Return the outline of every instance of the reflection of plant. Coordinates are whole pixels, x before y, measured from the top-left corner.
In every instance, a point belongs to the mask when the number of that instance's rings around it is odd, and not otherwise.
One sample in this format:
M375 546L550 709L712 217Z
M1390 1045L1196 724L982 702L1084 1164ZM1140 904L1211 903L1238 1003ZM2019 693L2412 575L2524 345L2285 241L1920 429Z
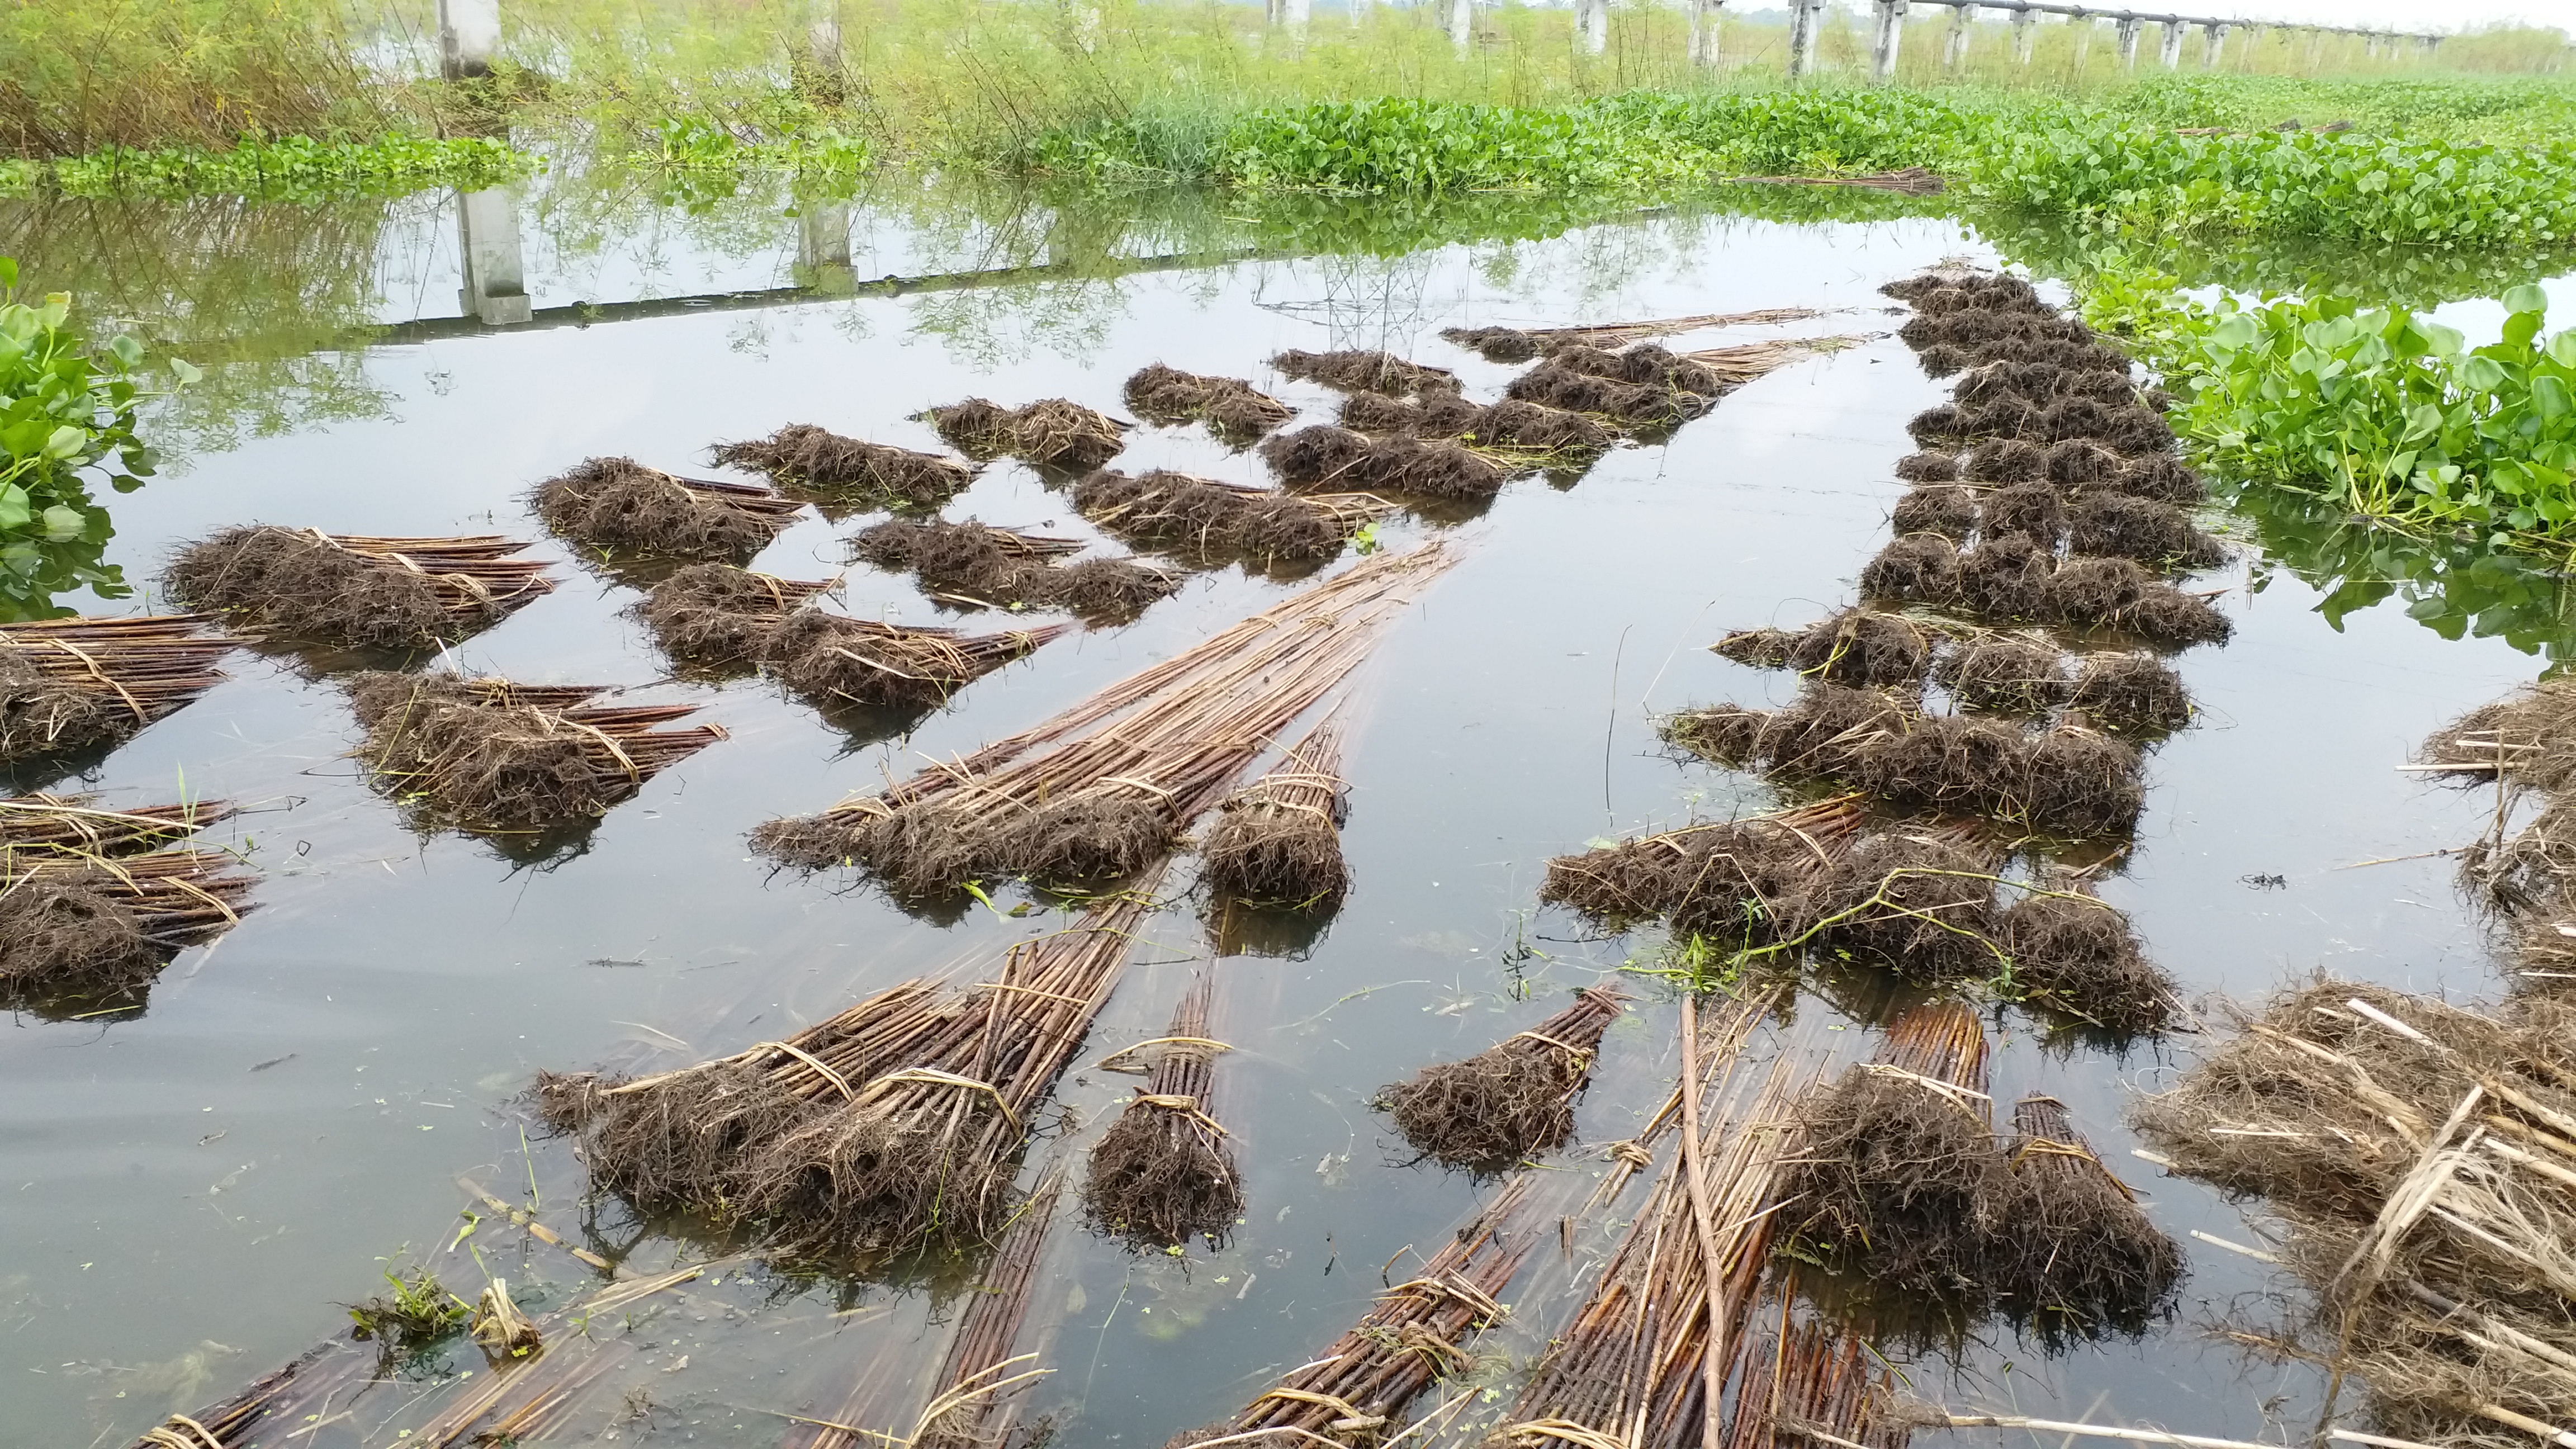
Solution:
M0 303L0 601L0 618L69 612L51 607L51 594L86 583L105 598L127 594L120 570L100 562L112 529L106 512L92 500L82 473L113 458L119 466L109 479L117 491L131 491L153 472L153 456L134 431L134 409L142 394L131 376L144 351L131 337L119 335L103 349L93 349L69 321L70 298L57 292L34 308L12 300ZM0 298L14 295L18 268L14 260L0 257ZM194 369L173 362L182 382L194 377Z

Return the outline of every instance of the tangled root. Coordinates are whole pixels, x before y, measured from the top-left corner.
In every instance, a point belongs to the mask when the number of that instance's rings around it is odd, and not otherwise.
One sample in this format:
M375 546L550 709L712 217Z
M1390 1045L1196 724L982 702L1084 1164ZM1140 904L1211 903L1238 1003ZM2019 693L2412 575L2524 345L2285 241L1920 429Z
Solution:
M2132 834L2145 803L2138 751L2132 746L2069 721L2030 742L2024 778L2016 797L2006 799L1995 813L2032 831L2080 839Z
M1259 796L1257 786L1225 802L1216 823L1199 846L1203 881L1220 894L1255 904L1307 907L1337 903L1348 890L1349 876L1335 820L1327 813Z
M975 467L957 459L852 439L811 424L789 424L765 439L718 444L711 452L717 464L763 473L781 483L794 485L800 493L847 503L926 510L939 508L972 483Z
M1949 538L1930 534L1899 536L1864 565L1858 580L1863 594L1892 601L1944 604L1956 597L1959 553Z
M2089 496L2080 501L2070 515L2070 549L2077 554L2135 559L2146 563L2192 570L2211 568L2225 561L2225 551L2215 539L2197 529L2174 505L2126 495L2105 493Z
M2047 588L2056 564L2052 553L2024 534L2007 534L1987 539L1959 556L1953 593L1957 603L1971 613L1988 618L2009 620L2041 617Z
M1798 1115L1796 1145L1775 1199L1794 1204L1784 1220L1796 1242L1836 1268L1893 1290L1951 1298L1982 1294L1985 1245L1995 1231L2008 1169L1986 1124L1962 1103L1912 1078L1884 1075L1864 1065L1807 1098Z
M2185 594L2152 578L2134 561L2124 559L2071 557L2047 579L2040 616L2070 626L2126 632L2161 647L2178 648L2203 643L2222 643L2232 634L2232 624L2206 600Z
M1034 548L1019 537L977 524L895 519L865 529L852 543L857 558L882 568L912 570L925 591L948 602L970 606L1012 606L1062 609L1087 620L1128 619L1180 588L1179 578L1129 559L1092 559L1069 565L1054 563L1046 555L1053 548Z
M2034 423L2039 434L2051 442L2073 439L2092 440L2120 453L2143 453L2171 447L2174 439L2169 425L2152 409L2133 403L2114 405L2083 396L2062 397L2042 410Z
M1070 496L1076 509L1104 528L1144 546L1178 549L1205 558L1245 557L1268 563L1319 563L1338 555L1347 543L1348 529L1337 515L1294 495L1237 487L1160 469L1135 477L1103 469L1076 482Z
M2005 1311L2054 1340L2139 1336L2171 1316L2186 1263L2176 1242L2153 1225L2131 1194L2072 1129L2062 1102L2035 1096L2017 1104L2002 1230L1992 1236L1984 1275L2000 1293Z
M1731 632L1713 646L1713 652L1738 663L1757 668L1782 668L1787 666L1801 636L1795 632L1771 628Z
M1795 777L1849 775L1869 748L1905 725L1911 717L1905 705L1884 692L1811 682L1788 707L1769 713L1732 706L1675 714L1664 723L1664 738L1722 764L1742 768L1765 762L1772 769Z
M1802 632L1791 646L1785 663L1803 674L1842 685L1886 687L1918 683L1925 675L1932 640L1920 626L1898 615L1863 609L1848 609Z
M2144 654L2105 652L2085 656L2066 700L2098 728L2120 735L2145 736L2167 734L2191 723L2193 704L2181 678L2161 661Z
M1204 420L1213 434L1230 441L1249 442L1286 423L1295 413L1291 407L1254 389L1247 380L1186 373L1155 362L1133 374L1125 383L1124 396L1129 407L1146 420L1171 425Z
M352 708L368 736L358 755L378 774L432 807L438 814L473 828L524 833L600 815L638 788L645 773L604 742L600 732L567 722L550 710L493 699L454 676L371 671L351 677Z
M1506 475L1501 467L1457 443L1398 435L1377 440L1366 464L1370 489L1442 500L1479 501L1493 498L1500 490Z
M1963 348L1947 344L1936 344L1920 349L1917 362L1928 377L1939 378L1950 376L1973 364L1977 360Z
M2007 814L2025 762L2025 741L2018 727L1998 720L1968 716L1927 715L1908 721L1903 729L1875 742L1853 765L1853 771L1872 792L1905 810Z
M496 599L462 617L451 613L427 577L343 550L310 533L270 525L226 529L177 553L163 578L171 597L192 609L234 615L256 630L295 639L386 649L422 649L457 640L504 617L508 606Z
M1608 449L1615 440L1612 432L1583 414L1524 400L1509 398L1479 410L1464 423L1457 436L1470 445L1544 454L1592 454Z
M1336 390L1379 393L1397 397L1458 392L1460 385L1455 375L1447 370L1415 364L1383 352L1351 350L1319 353L1292 349L1272 357L1271 363L1283 376L1313 381Z
M174 952L151 939L135 913L97 888L105 882L91 873L47 874L23 876L0 889L0 1008L56 1016L102 1002L136 1002Z
M1683 393L1713 399L1726 389L1714 371L1651 342L1639 342L1614 353L1582 343L1560 346L1550 352L1550 364L1567 370L1653 390Z
M1290 487L1356 489L1366 487L1373 444L1371 439L1349 429L1330 425L1314 425L1273 436L1261 445L1260 454L1282 484Z
M1891 526L1898 535L1930 534L1956 541L1964 541L1977 525L1980 510L1974 491L1956 484L1937 484L1913 489L1900 499L1891 516Z
M1025 656L1053 635L1052 629L970 637L946 630L898 627L802 608L775 625L763 643L762 657L787 689L820 705L850 703L922 710L945 702L958 689L1011 660Z
M14 651L0 647L0 763L65 755L113 746L138 732L149 719L111 691L84 688L59 680L18 658Z
M1669 918L1676 933L1746 946L1798 936L1809 919L1808 894L1818 867L1814 845L1789 828L1760 819L1688 828L1550 860L1540 898L1567 906L1614 930L1657 918Z
M1907 980L1927 984L1983 979L1997 974L2002 964L1993 910L1995 860L1934 835L1880 834L1863 837L1838 861L1817 894L1814 908L1823 923L1819 943L1848 957L1884 967Z
M1924 410L1907 421L1906 430L1918 443L1927 445L1963 437L1962 410L1946 402Z
M1065 399L1044 399L1016 409L1005 409L983 398L971 398L958 404L930 409L924 414L945 441L972 457L1014 456L1030 463L1085 471L1102 466L1124 449L1125 424Z
M1573 1135L1573 1099L1587 1083L1601 1037L1623 1009L1621 996L1598 987L1579 992L1575 1006L1465 1061L1427 1066L1410 1081L1382 1087L1372 1105L1389 1113L1401 1134L1420 1152L1447 1165L1485 1172L1502 1172L1537 1153L1563 1145Z
M1912 483L1950 482L1960 477L1960 464L1957 455L1936 451L1919 451L1902 456L1893 467L1898 479Z
M1353 393L1344 400L1338 415L1342 427L1364 433L1401 433L1428 438L1457 438L1466 432L1485 409L1455 393L1434 393L1417 402L1373 393Z
M632 611L652 629L661 647L675 659L707 668L756 663L767 649L772 635L801 601L817 590L811 585L799 585L719 563L701 563L683 567L652 588Z
M1978 521L1983 538L1991 540L2013 535L2024 535L2043 550L2054 550L2068 528L2068 513L2055 488L2044 482L2022 482L1988 492Z
M2015 437L2006 437L1979 444L1962 458L1961 475L1966 478L1997 483L2024 483L2044 480L2047 475L2048 452L2038 444Z
M1091 1217L1109 1232L1170 1248L1202 1236L1223 1240L1243 1211L1244 1197L1239 1168L1223 1140L1207 1132L1191 1114L1139 1099L1130 1102L1092 1148L1084 1193Z
M793 514L776 495L744 485L692 484L622 457L590 458L563 474L539 484L531 494L535 509L551 530L564 537L608 552L746 562L789 524Z
M2043 472L2047 481L2070 493L2080 493L2115 486L2125 465L2119 456L2089 441L2067 440L2050 445L2045 452Z
M1447 328L1440 334L1444 339L1476 352L1487 361L1504 364L1515 364L1535 360L1546 351L1540 339L1520 330L1504 327L1482 327L1478 328Z
M1945 655L1934 667L1933 676L1963 706L2000 714L2027 716L2042 715L2067 701L2072 685L2066 674L2064 657L2054 648L2032 640L2002 637L1979 640Z
M2059 894L2027 894L2002 913L2002 941L2010 956L2013 982L2029 999L2112 1032L2130 1036L2162 1032L2171 1022L2178 994L2176 983L2146 958L2126 915L2060 879L2042 881Z
M2138 497L2185 505L2203 502L2207 495L2206 486L2198 474L2172 454L2157 452L2129 461L2118 475L2115 486L2122 492Z
M1506 388L1507 397L1559 409L1607 417L1623 427L1652 429L1673 426L1706 409L1707 396L1661 385L1643 386L1576 370L1553 358L1516 378Z

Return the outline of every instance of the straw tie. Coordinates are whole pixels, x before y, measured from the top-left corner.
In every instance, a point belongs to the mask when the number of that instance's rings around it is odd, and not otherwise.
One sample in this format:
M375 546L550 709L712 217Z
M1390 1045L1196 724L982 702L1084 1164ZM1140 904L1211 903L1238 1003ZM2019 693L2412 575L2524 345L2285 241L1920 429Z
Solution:
M1338 1431L1348 1431L1375 1427L1386 1423L1385 1416L1371 1414L1344 1399L1328 1393L1283 1387L1271 1389L1256 1399L1256 1403L1274 1399L1306 1403L1328 1408L1345 1417L1328 1426Z
M924 1067L905 1069L879 1076L870 1083L868 1097L879 1095L880 1089L904 1082L912 1082L955 1087L984 1093L992 1097L998 1108L1014 1130L1025 1130L1001 1091L992 1083L937 1069Z
M1576 1445L1583 1449L1632 1449L1625 1439L1559 1418L1551 1418L1513 1423L1496 1432L1498 1437L1527 1436L1555 1439Z

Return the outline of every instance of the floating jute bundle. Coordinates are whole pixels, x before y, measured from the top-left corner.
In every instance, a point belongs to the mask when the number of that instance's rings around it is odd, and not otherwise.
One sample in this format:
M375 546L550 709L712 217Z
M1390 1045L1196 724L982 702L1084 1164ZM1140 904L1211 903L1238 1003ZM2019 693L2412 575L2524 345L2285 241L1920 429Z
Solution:
M939 508L972 483L976 466L959 459L849 438L810 424L789 424L767 438L717 444L710 455L720 465L763 473L800 495L833 504L922 510Z
M225 615L247 630L289 642L341 647L422 650L456 642L493 625L556 587L544 561L514 558L529 545L494 535L435 538L395 538L330 534L271 526L230 528L176 552L162 577L172 599L192 608Z
M652 629L658 643L674 660L702 671L748 670L763 657L777 628L809 600L833 588L832 582L789 580L720 563L697 563L680 568L648 590L631 611Z
M112 747L187 704L226 678L213 663L240 643L204 630L210 620L201 614L27 621L0 627L0 764L76 755Z
M1263 565L1316 565L1338 556L1363 524L1394 511L1394 505L1366 493L1300 494L1219 482L1164 469L1135 476L1101 469L1076 482L1070 496L1075 508L1096 525L1138 547L1163 549L1205 564L1240 558Z
M1207 1037L1212 984L1203 976L1183 995L1164 1038L1123 1049L1101 1068L1120 1071L1117 1061L1150 1049L1157 1053L1146 1083L1092 1148L1083 1198L1093 1221L1104 1231L1146 1246L1169 1248L1199 1237L1220 1244L1240 1218L1244 1202L1241 1178L1227 1131L1209 1109L1215 1055L1230 1048Z
M971 398L957 404L931 408L919 416L931 422L943 440L973 458L1015 457L1030 463L1072 470L1088 470L1104 465L1122 451L1127 424L1065 399L1046 399L1011 410L983 398Z
M1283 759L1251 784L1220 803L1217 821L1200 845L1201 878L1216 894L1251 904L1303 908L1335 906L1349 888L1349 874L1338 834L1347 817L1347 786L1340 776L1341 733L1337 721L1329 717L1283 753Z
M1275 355L1270 362L1285 377L1313 381L1338 390L1378 393L1397 397L1457 392L1460 387L1456 375L1444 369L1415 364L1383 352L1359 350L1315 352L1292 348Z
M1984 1275L2009 1313L2052 1339L2075 1340L2141 1335L2171 1315L2185 1264L2180 1246L2149 1220L2130 1189L2114 1175L2071 1124L2062 1101L2034 1095L2015 1107L2007 1204L1989 1244Z
M1578 992L1572 1006L1464 1061L1431 1065L1408 1081L1382 1087L1371 1105L1388 1112L1399 1130L1417 1150L1449 1166L1497 1172L1566 1142L1573 1132L1573 1101L1589 1080L1602 1035L1624 1010L1624 994L1595 986Z
M608 554L747 562L790 524L804 505L762 486L681 478L623 457L594 457L536 486L531 497L536 512L557 535Z
M1127 558L1095 558L1066 564L1062 559L1085 548L1083 541L990 527L974 521L890 519L861 532L852 543L854 557L883 569L913 572L925 593L939 602L962 608L1055 608L1092 620L1121 621L1135 617L1151 604L1178 591L1178 576Z
M1123 392L1129 407L1146 420L1169 425L1202 420L1217 437L1240 444L1255 440L1291 419L1295 409L1254 389L1247 380L1187 373L1156 362L1129 376Z

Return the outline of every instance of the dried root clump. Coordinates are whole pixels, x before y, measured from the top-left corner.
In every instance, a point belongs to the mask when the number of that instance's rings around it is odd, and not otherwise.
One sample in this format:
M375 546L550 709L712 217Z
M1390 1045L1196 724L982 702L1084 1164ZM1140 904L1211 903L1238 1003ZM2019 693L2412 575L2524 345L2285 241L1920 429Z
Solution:
M1810 1097L1799 1112L1797 1148L1774 1199L1795 1204L1784 1223L1797 1243L1833 1266L1890 1289L1951 1300L1983 1296L1984 1249L1995 1228L2005 1165L1982 1114L1961 1098L1915 1076L1882 1074L1867 1063Z
M2072 684L2067 674L2065 657L2052 646L2030 639L2002 636L1975 641L1946 654L1934 667L1933 676L1964 707L2021 717L2043 715L2067 701Z
M1914 488L1900 499L1891 515L1891 527L1900 536L1928 534L1963 543L1978 525L1979 507L1975 492L1965 487L1946 483Z
M913 571L925 592L945 602L970 607L1058 608L1090 620L1129 619L1179 588L1178 578L1128 559L1094 559L1068 565L1055 560L1081 546L1075 541L1017 534L976 524L894 519L864 530L853 542L854 556L884 569Z
M1077 482L1070 496L1076 509L1096 524L1141 546L1179 550L1203 559L1244 558L1272 564L1323 563L1342 552L1352 529L1383 507L1367 496L1322 500L1216 482L1162 469L1134 477L1103 469Z
M1444 339L1476 352L1487 361L1504 364L1515 364L1535 360L1546 351L1543 340L1527 332L1507 327L1490 326L1475 328L1447 328L1440 334Z
M2553 677L2501 700L2478 707L2434 732L2417 751L2418 763L2451 767L2472 778L2492 778L2499 773L2510 786L2555 797L2576 785L2576 682Z
M2123 736L2154 736L2180 730L2189 724L2195 708L2181 678L2170 668L2149 654L2108 652L2085 655L2066 701L2096 727Z
M80 685L51 675L18 656L18 651L0 644L0 763L35 759L112 746L135 734L150 720L112 691Z
M1378 393L1398 397L1458 392L1460 386L1455 375L1443 369L1416 364L1383 352L1351 350L1317 353L1292 348L1273 357L1272 364L1283 376L1312 381L1340 391Z
M1863 566L1858 585L1865 595L1892 601L1938 605L1950 603L1956 596L1959 553L1951 539L1935 534L1913 534L1895 539Z
M2068 440L2053 444L2045 451L2044 476L2048 482L2070 494L2117 487L2127 465L2118 455L2088 441Z
M2012 533L1986 539L1958 556L1953 596L1957 605L1974 616L1998 620L2018 620L2044 617L2047 588L2056 567L2055 555L2026 534Z
M1836 864L1815 895L1820 944L1847 957L1883 967L1910 981L1926 984L1985 979L1998 974L2003 963L1993 911L1997 861L1988 853L1945 834L1907 832L1864 835Z
M1509 398L1479 410L1466 421L1455 436L1473 447L1508 450L1515 453L1560 456L1582 456L1607 450L1615 440L1613 432L1584 414L1521 399Z
M1186 373L1155 362L1129 377L1123 391L1128 406L1146 420L1169 425L1203 420L1214 434L1229 441L1248 442L1276 429L1294 415L1294 409L1252 387L1248 380Z
M1365 433L1399 433L1428 438L1457 438L1468 430L1485 409L1455 393L1434 393L1417 402L1374 393L1355 393L1345 398L1338 415L1342 427Z
M1203 880L1221 894L1251 903L1300 907L1326 906L1338 901L1348 890L1349 876L1333 816L1289 802L1268 799L1248 791L1224 803L1216 823L1200 846Z
M1960 477L1960 464L1957 455L1936 451L1920 451L1900 457L1893 470L1900 480L1912 483L1951 482Z
M2186 1261L2177 1243L2150 1221L2131 1193L2072 1128L2062 1102L2034 1096L2016 1105L2003 1229L1992 1236L1985 1273L2011 1317L2035 1326L2050 1340L2094 1340L2116 1335L2139 1337L2172 1316Z
M2080 557L2068 559L2046 579L2038 617L2074 627L2124 632L2163 648L2181 648L2203 643L2223 643L2232 633L2232 625L2208 600L2184 593L2150 577L2142 566L2128 559Z
M821 582L784 580L719 563L700 563L683 567L653 587L632 611L652 629L663 650L676 660L703 667L750 666L763 657L776 630L805 601L828 586Z
M1974 363L1976 359L1964 348L1947 344L1935 344L1921 349L1918 354L1918 363L1929 377L1939 378L1953 375Z
M1649 389L1714 398L1727 389L1713 370L1652 342L1639 342L1614 353L1582 342L1561 346L1551 351L1549 363L1568 370Z
M1509 398L1606 418L1621 428L1656 429L1674 426L1707 409L1708 397L1674 388L1639 385L1576 370L1553 358L1515 378L1505 389Z
M961 687L1026 654L1063 632L1064 626L977 636L942 629L908 628L802 608L775 626L763 645L763 657L780 682L797 695L821 705L857 704L901 708L928 708L943 703Z
M2212 568L2225 561L2225 551L2218 541L2196 528L2185 514L2170 504L2119 494L2095 494L2080 501L2070 514L2070 548L2076 554L2135 559L2148 564L2190 570Z
M1734 631L1722 638L1711 648L1721 656L1750 667L1772 669L1786 667L1801 637L1801 633L1773 628Z
M719 444L711 452L716 464L763 473L803 494L832 502L922 510L938 509L971 484L976 470L971 464L957 459L849 438L811 424L789 424L767 438Z
M2040 882L2050 893L2029 892L2002 913L2001 934L2011 961L2012 981L2029 1000L2120 1035L2160 1033L2169 1025L2176 1009L2178 989L2173 979L2147 959L2125 914L2083 891L2078 881L2049 876Z
M1505 1171L1534 1154L1563 1145L1573 1135L1573 1100L1588 1080L1602 1036L1624 1008L1622 995L1596 986L1578 993L1575 1005L1465 1061L1428 1066L1409 1081L1382 1087L1372 1105L1389 1113L1401 1134L1420 1152L1447 1165L1485 1172Z
M146 989L174 952L152 938L137 915L110 895L103 873L84 870L24 874L0 887L0 1009L45 1011L59 1002L130 1001Z
M2145 802L2137 748L2083 726L2072 718L2028 743L2025 770L2019 789L2008 793L1991 813L2033 832L2079 839L2124 836L2133 832Z
M2023 482L1996 489L1986 495L1978 522L1983 538L1991 540L2018 534L2028 538L2042 549L2053 551L2068 529L2068 513L2056 489L2044 482Z
M637 790L656 771L724 736L713 726L659 732L650 727L694 712L689 706L589 709L576 702L599 691L580 687L523 687L451 676L371 671L349 680L353 711L368 735L357 754L383 782L447 821L472 829L523 834L598 816Z
M1981 443L1961 459L1961 476L1973 480L2007 484L2040 482L2047 478L2048 452L2037 444L2014 436Z
M2172 454L2159 452L2131 460L2121 469L2113 483L2118 490L2133 496L2182 505L2197 504L2207 497L2206 485L2197 473Z
M1349 428L1318 424L1270 437L1260 447L1261 456L1284 486L1303 488L1361 489L1367 487L1374 444L1371 439Z
M503 618L511 607L500 599L454 609L426 575L340 547L317 533L270 526L230 528L178 552L163 577L171 597L189 608L232 615L248 628L297 640L386 649L420 649L458 640Z
M1730 705L1670 715L1662 727L1665 740L1737 769L1761 766L1794 776L1827 777L1850 775L1870 749L1905 728L1912 715L1909 705L1886 692L1818 682L1808 684L1790 705L1772 713Z
M928 410L925 415L943 439L971 457L1012 456L1033 464L1085 471L1103 466L1123 450L1126 424L1065 399L1044 399L1016 409L1005 409L983 398L972 398L960 403Z
M1222 1244L1244 1208L1242 1180L1225 1129L1210 1115L1207 1104L1217 1046L1207 1040L1209 988L1203 979L1185 995L1145 1085L1092 1149L1083 1197L1091 1218L1103 1230L1145 1244L1172 1249L1198 1236Z
M1897 614L1855 608L1843 611L1802 632L1792 644L1784 663L1809 677L1849 686L1884 687L1920 684L1929 662L1932 639L1921 626Z
M1445 500L1479 501L1493 498L1500 490L1506 476L1503 468L1459 443L1397 435L1377 440L1366 465L1369 490Z
M1551 859L1540 898L1569 907L1614 930L1659 918L1668 919L1676 933L1746 947L1793 938L1805 930L1822 841L1839 837L1850 823L1847 809L1826 815L1767 817L1691 827Z
M591 458L532 490L534 509L556 534L608 553L746 562L790 524L798 505L764 488L681 479L623 457Z
M2143 453L2172 447L2173 437L2170 427L2155 410L2133 403L2114 405L2083 396L2062 397L2041 410L2032 425L2040 436L2051 442L2073 439L2092 440L2120 453Z

